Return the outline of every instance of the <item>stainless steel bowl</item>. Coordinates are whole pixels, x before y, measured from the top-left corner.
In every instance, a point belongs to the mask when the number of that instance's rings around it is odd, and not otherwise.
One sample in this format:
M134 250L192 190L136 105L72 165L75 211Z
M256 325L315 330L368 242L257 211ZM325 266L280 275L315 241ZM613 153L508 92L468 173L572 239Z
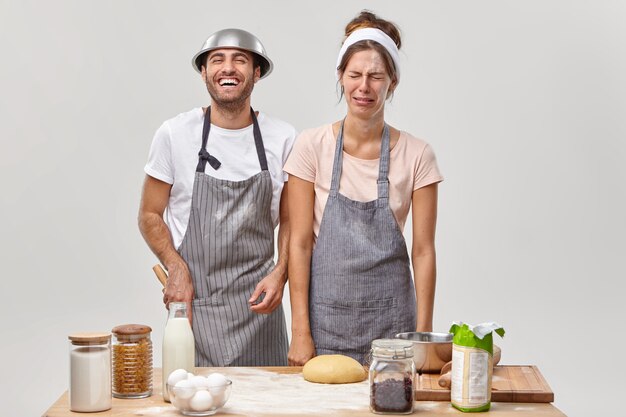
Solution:
M202 46L199 52L195 54L192 60L192 65L196 71L201 72L201 59L204 54L212 50L223 48L235 48L244 50L253 53L259 57L261 61L261 78L265 77L271 73L273 69L273 63L269 58L263 45L257 37L246 31L239 29L223 29L209 36Z
M452 360L452 343L453 335L449 333L417 332L396 333L395 337L399 339L409 340L413 342L413 358L417 373L438 373L442 370L443 365Z

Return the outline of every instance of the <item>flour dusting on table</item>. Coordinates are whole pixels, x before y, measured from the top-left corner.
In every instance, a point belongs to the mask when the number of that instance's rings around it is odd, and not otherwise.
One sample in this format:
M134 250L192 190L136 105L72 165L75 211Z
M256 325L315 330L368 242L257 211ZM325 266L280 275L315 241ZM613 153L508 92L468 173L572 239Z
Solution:
M321 384L308 382L303 378L301 373L295 374L280 374L261 370L239 368L230 372L224 372L233 381L231 395L221 412L245 414L251 416L265 414L295 414L299 413L328 414L333 411L340 410L367 410L369 406L369 385L367 380L359 383L345 384Z

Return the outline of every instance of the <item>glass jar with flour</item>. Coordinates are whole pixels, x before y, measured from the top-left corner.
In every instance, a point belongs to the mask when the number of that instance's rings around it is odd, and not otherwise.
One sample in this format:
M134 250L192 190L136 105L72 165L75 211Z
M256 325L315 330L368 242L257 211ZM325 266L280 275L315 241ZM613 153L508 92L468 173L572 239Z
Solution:
M68 336L70 343L69 351L70 361L70 377L69 396L70 410L78 412L94 412L107 410L111 408L112 397L111 386L111 335L107 333L76 333Z

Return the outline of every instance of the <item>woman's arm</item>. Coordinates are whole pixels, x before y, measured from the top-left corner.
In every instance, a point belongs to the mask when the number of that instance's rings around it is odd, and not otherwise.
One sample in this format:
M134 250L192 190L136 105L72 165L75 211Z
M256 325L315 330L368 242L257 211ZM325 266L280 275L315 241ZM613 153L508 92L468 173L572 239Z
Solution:
M316 354L310 330L309 313L309 288L311 259L313 244L314 183L289 175L289 190L288 199L291 234L289 242L289 250L288 269L292 322L292 339L288 357L289 366L302 366Z
M414 190L412 196L412 215L413 235L412 258L417 304L417 316L416 331L432 331L433 313L436 276L436 265L435 234L437 214L437 196L438 186L436 183Z

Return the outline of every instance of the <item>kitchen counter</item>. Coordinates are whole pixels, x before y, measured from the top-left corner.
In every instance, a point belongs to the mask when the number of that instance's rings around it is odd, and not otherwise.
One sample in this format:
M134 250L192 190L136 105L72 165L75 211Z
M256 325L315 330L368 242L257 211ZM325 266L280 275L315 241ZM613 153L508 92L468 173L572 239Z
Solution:
M244 367L234 368L196 368L196 374L207 375L212 372L221 372L234 382L231 395L224 408L214 415L257 417L279 416L284 417L330 415L350 417L366 416L370 417L374 415L369 410L369 386L367 380L360 383L332 385L310 383L301 377L302 367L266 367L262 368ZM178 417L182 415L171 404L163 402L161 391L161 371L157 368L154 372L153 396L142 399L121 399L113 398L111 410L97 413L75 413L70 410L67 391L42 415L46 417L61 417L86 415L105 416L174 416ZM492 403L491 410L488 415L500 417L563 417L566 416L550 403ZM452 407L449 402L427 401L416 401L414 414L425 415L472 415L460 412Z

